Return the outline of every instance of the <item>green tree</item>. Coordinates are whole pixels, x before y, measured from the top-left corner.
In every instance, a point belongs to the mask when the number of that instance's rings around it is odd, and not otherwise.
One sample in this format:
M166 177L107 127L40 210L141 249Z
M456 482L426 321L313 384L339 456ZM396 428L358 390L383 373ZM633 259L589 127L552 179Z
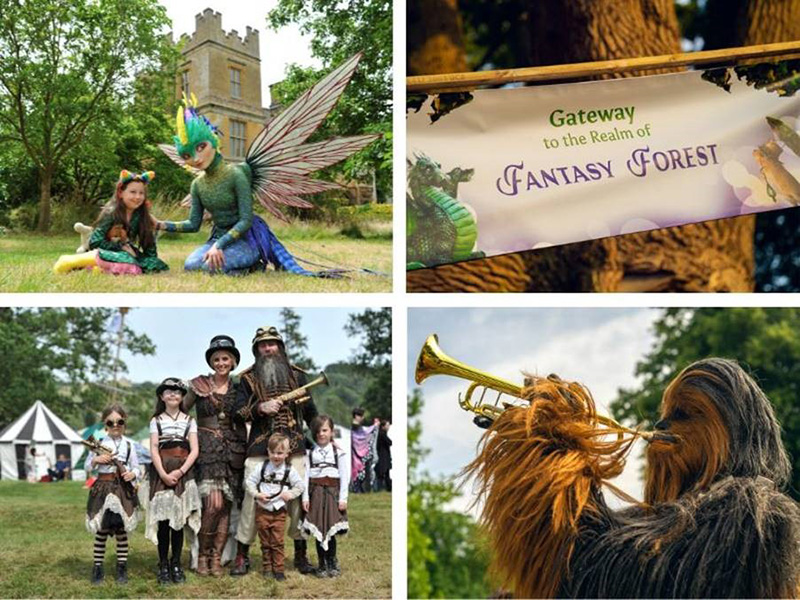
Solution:
M300 327L301 321L301 317L293 310L289 308L283 308L280 312L281 327L282 335L284 339L288 358L293 364L307 371L316 371L317 368L312 358L307 355L308 348L307 337L301 333Z
M4 392L0 397L0 424L5 425L24 412L35 399L42 399L75 428L97 421L97 415L111 395L107 387L113 380L113 373L123 373L127 371L126 365L115 358L117 335L108 333L108 324L115 311L110 308L67 308L59 309L1 308L0 313L0 351L5 359L0 366L0 376L4 382ZM126 326L123 331L124 349L133 354L153 355L156 349L149 337L135 332Z
M429 451L421 445L422 424L420 417L423 404L422 392L416 388L408 398L408 482L407 573L409 598L452 598L487 597L490 589L485 575L488 565L488 550L475 523L467 514L446 510L445 505L458 496L458 489L452 481L434 479L420 467Z
M800 328L800 310L792 308L674 308L667 309L654 324L655 342L653 348L636 366L636 374L641 380L641 385L631 389L620 389L611 407L615 418L649 426L657 421L662 394L670 380L682 369L693 361L712 356L735 359L750 372L770 399L783 429L783 441L793 460L793 474L791 494L800 499L800 412L798 402L800 395L800 336L796 335Z
M272 102L287 106L325 74L354 54L362 51L363 57L357 71L339 102L313 139L329 137L373 133L383 134L382 138L347 160L326 170L330 178L341 174L348 179L367 180L374 173L379 200L387 201L391 200L392 153L392 3L384 0L360 0L356 2L330 2L326 0L279 0L278 5L268 15L268 26L277 29L291 23L299 25L302 32L310 36L312 54L324 65L320 71L291 65L287 68L286 79L272 88L276 95Z
M371 415L391 420L392 410L391 402L392 394L392 366L391 359L392 337L392 317L390 308L366 309L363 313L350 315L344 329L348 335L362 337L361 346L354 357L353 362L374 378L365 392L363 406Z
M93 124L111 117L116 107L115 99L131 95L136 74L159 71L174 51L170 42L159 32L169 25L165 9L154 0L98 0L94 2L79 0L9 0L0 5L0 139L21 145L37 169L39 178L38 230L49 231L51 215L51 188L56 173L69 153L81 144Z

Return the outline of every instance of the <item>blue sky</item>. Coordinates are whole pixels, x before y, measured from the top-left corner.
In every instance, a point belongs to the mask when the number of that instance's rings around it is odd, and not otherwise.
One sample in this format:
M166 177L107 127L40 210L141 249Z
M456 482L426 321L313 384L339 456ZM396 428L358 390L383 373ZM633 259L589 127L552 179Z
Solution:
M156 356L133 356L123 350L122 358L130 369L126 377L133 381L159 381L168 376L187 378L209 371L203 355L213 335L224 334L232 336L242 355L242 368L252 363L250 344L255 331L259 326L274 325L280 327L279 308L221 308L134 308L126 315L126 324L138 333L146 333L156 345ZM333 362L350 359L361 339L348 336L343 329L349 314L363 312L363 308L297 308L296 312L301 316L301 330L308 340L309 354L318 366L322 367Z

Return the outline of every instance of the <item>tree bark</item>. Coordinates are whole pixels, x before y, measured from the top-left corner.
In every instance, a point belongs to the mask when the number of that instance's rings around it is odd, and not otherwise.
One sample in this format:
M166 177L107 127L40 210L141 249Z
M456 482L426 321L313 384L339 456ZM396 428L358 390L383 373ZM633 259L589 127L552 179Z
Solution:
M49 231L51 218L51 190L53 175L52 169L40 169L40 189L39 210L37 226L37 231L41 233L46 233Z
M447 291L752 291L754 284L754 217L741 217L627 235L410 272L407 279L409 292ZM680 52L679 33L673 0L548 0L544 1L530 0L531 64L551 64L590 61Z
M407 67L409 75L415 75L463 72L467 70L461 23L457 0L407 0Z

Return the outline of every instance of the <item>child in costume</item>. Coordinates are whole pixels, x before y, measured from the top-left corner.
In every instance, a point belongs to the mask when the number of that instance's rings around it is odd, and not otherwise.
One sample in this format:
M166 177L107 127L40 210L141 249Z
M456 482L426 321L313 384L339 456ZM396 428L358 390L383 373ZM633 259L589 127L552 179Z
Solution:
M278 581L285 581L284 566L284 536L287 514L287 502L299 497L304 489L304 484L296 470L285 463L290 451L290 440L285 434L275 433L268 440L268 460L264 460L261 466L253 470L245 485L255 500L255 522L262 548L262 575L266 578L274 577Z
M188 525L196 534L200 531L201 517L201 502L192 467L199 453L196 421L182 410L182 402L188 387L178 378L167 378L158 386L156 410L150 422L150 432L152 463L148 473L148 481L140 493L148 511L145 536L158 546L159 560L159 570L157 579L159 583L181 583L186 580L181 565L184 527ZM168 561L170 543L172 547L171 561Z
M329 415L317 415L310 424L315 443L306 456L305 487L303 494L303 508L306 512L306 516L301 526L302 532L315 538L319 564L316 574L319 577L338 577L341 573L336 554L336 536L347 532L349 528L347 517L347 504L350 475L350 463L346 453L333 442L333 421Z
M158 258L154 230L146 197L146 187L156 174L151 171L138 174L123 170L120 175L113 200L104 207L97 220L89 240L89 252L78 254L61 256L53 268L56 273L65 273L75 268L97 267L105 272L115 274L138 274L163 271L168 269L168 265Z
M97 479L91 487L87 504L86 526L88 531L95 535L91 581L96 585L104 580L103 564L107 539L111 534L117 538L117 563L116 582L127 583L128 532L134 530L139 520L138 508L139 504L133 485L140 476L138 457L132 441L124 436L127 413L120 404L113 404L104 409L101 416L107 435L99 444L110 452L89 452L85 462L85 470L90 473L93 467L98 473Z
M176 118L177 134L174 147L164 144L159 146L174 162L200 175L192 182L190 193L191 207L189 218L181 222L158 222L158 228L173 232L195 232L199 230L205 210L210 213L213 227L209 240L185 260L185 270L221 271L230 274L240 274L271 264L277 269L308 276L336 276L338 271L312 272L302 268L261 218L253 213L254 198L279 219L286 220L277 205L309 208L314 205L298 196L338 188L336 184L312 179L307 175L347 158L380 136L367 135L327 140L311 144L302 144L321 124L344 90L360 59L357 54L325 77L273 120L257 135L247 152L244 163L233 165L226 163L219 151L219 130L197 111L196 98L184 99L184 107L178 109Z

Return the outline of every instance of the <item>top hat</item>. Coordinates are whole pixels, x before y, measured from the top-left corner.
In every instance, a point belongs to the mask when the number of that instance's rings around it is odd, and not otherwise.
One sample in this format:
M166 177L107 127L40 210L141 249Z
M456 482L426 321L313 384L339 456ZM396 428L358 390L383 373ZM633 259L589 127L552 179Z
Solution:
M160 385L156 389L156 395L160 398L163 392L169 389L181 391L182 396L186 395L188 391L186 384L181 379L172 377L168 377L162 381Z
M205 351L205 358L208 365L211 366L211 358L214 353L221 350L229 352L235 359L237 366L240 361L240 352L235 346L235 342L232 337L225 335L217 335L212 338L209 344L209 348Z
M252 341L252 351L254 356L258 358L257 347L258 343L264 341L276 341L283 347L285 347L284 341L276 327L272 326L259 327Z

